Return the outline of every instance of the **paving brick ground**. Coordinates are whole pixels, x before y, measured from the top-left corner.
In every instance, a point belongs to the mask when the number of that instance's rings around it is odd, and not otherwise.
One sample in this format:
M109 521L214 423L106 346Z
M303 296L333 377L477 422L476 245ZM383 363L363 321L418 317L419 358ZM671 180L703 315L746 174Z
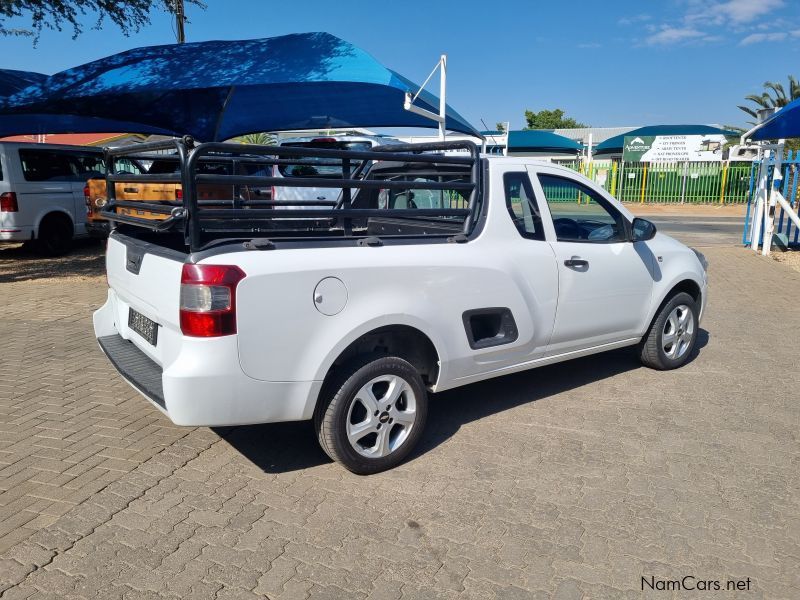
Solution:
M783 265L732 247L708 247L713 291L698 356L679 372L659 373L640 368L627 350L583 359L454 390L434 397L427 432L413 459L393 471L369 477L355 477L324 458L307 424L280 424L220 430L176 428L126 386L99 355L90 331L90 311L104 299L103 277L68 277L21 282L0 273L0 519L0 589L4 598L640 598L642 576L665 580L691 575L699 579L751 581L749 592L719 592L711 597L800 598L800 405L797 401L797 355L791 349L800 331L800 275ZM652 598L702 596L698 594L661 592L644 594Z

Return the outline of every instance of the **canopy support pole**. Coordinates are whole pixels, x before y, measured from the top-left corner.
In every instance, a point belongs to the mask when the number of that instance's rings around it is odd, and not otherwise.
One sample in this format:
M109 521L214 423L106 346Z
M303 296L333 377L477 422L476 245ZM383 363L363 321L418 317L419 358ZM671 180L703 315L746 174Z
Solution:
M446 132L445 128L446 120L446 89L447 67L447 57L444 53L440 58L440 102L439 115L440 119L439 124L439 139L444 141L446 137Z
M780 189L783 178L783 166L784 140L779 140L778 144L759 144L759 157L760 161L756 185L753 195L753 217L750 241L750 249L757 253L761 245L761 254L765 256L770 254L775 225L774 221L776 205L780 204L791 220L797 219L797 215L791 207L782 196ZM770 179L770 168L772 168L772 176Z
M765 200L764 195L767 181L768 167L768 163L770 156L769 151L760 147L759 152L760 165L759 163L758 177L755 192L754 190L753 218L750 243L750 249L757 253L762 233L763 217Z
M437 122L439 131L439 140L446 140L446 69L447 55L442 54L437 64L417 92L413 95L409 92L405 92L404 109L408 111ZM428 83L438 68L440 71L440 99L439 113L437 114L414 105L413 103Z

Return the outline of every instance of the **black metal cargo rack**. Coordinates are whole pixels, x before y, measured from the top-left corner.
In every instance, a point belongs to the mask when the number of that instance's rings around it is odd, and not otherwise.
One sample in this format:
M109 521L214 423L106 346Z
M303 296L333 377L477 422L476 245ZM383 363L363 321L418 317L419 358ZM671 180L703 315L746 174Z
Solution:
M270 237L282 238L337 237L369 237L368 231L353 229L353 223L377 218L439 221L447 225L439 235L461 234L470 235L481 205L481 171L478 147L470 141L447 141L418 144L395 144L376 146L369 150L345 150L308 147L215 143L196 144L189 136L105 150L107 202L102 211L103 216L117 225L142 227L157 232L180 232L191 252L221 238L244 239ZM381 208L352 206L360 190L416 190L450 190L466 200L459 207L419 208ZM269 188L309 187L342 189L338 201L307 200L243 199L235 190ZM179 183L182 187L183 201L141 200L116 200L116 183ZM380 164L412 165L433 171L442 169L459 175L449 181L422 181L372 178ZM117 172L116 163L122 157L142 161L165 159L177 161L175 174L136 174ZM276 166L338 167L342 175L318 177L277 177L272 170ZM204 185L231 186L231 198L198 200L198 188ZM224 173L203 172L203 165L226 165ZM129 209L129 213L165 215L164 219L117 213L118 208ZM259 174L247 174L247 168L261 169ZM412 234L398 237L419 237Z

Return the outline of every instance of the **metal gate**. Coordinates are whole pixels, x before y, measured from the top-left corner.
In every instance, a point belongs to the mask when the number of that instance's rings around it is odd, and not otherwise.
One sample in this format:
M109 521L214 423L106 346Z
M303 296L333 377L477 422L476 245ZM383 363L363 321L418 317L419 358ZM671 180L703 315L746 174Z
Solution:
M800 198L800 151L789 151L786 159L782 160L781 171L783 176L780 190L783 196L796 212ZM778 206L776 212L774 235L779 241L788 246L800 246L800 231L787 216L783 208ZM754 161L751 171L747 197L747 208L742 238L742 243L747 245L751 237L751 229L755 207L753 195L756 188L761 161ZM767 187L771 190L774 177L774 159L769 157ZM760 237L763 239L763 224Z

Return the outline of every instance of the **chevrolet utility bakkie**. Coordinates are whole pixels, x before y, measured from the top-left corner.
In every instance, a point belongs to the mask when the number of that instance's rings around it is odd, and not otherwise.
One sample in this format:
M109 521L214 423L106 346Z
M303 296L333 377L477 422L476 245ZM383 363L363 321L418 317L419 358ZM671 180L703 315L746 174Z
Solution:
M634 216L602 188L567 168L527 158L480 155L472 142L397 144L358 149L195 143L186 138L106 151L108 200L102 214L115 224L107 248L108 301L93 316L98 343L125 379L177 424L217 426L311 419L325 453L355 473L372 473L392 467L405 458L424 433L429 394L539 366L626 346L635 347L644 365L663 370L682 366L693 353L708 292L704 257ZM337 189L337 198L314 201L243 199L236 186L292 186ZM327 166L324 176L274 177L274 169L261 169L261 175L237 175L233 169L210 174L201 168L209 160L280 166ZM182 200L133 202L114 198L115 183L181 183ZM114 160L145 160L151 151L174 151L182 163L177 173L162 175L117 174ZM224 184L233 190L228 201L198 199L199 188ZM160 220L136 217L131 208L164 215Z

